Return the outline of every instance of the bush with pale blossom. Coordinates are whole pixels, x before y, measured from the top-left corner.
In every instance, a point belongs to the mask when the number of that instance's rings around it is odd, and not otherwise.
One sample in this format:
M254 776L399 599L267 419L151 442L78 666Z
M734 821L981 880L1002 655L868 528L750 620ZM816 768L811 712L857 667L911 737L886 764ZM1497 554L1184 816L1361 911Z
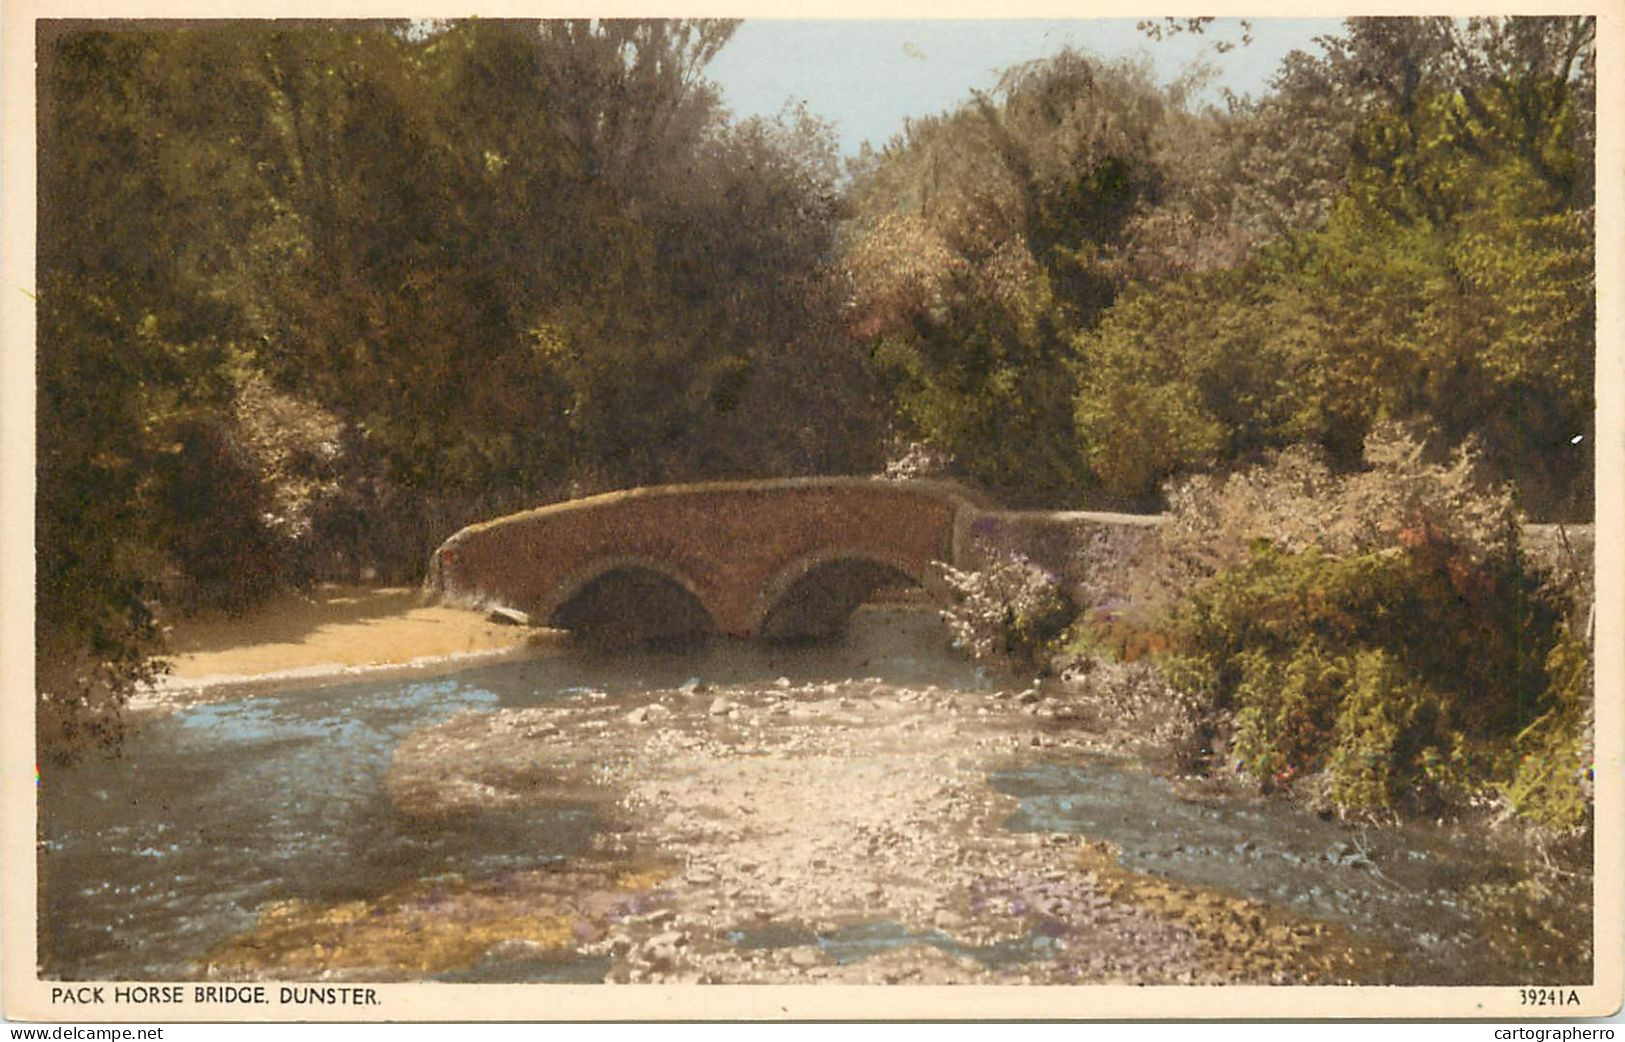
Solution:
M943 612L957 646L977 659L1000 660L1026 668L1041 664L1049 647L1065 631L1075 612L1055 577L1025 558L1011 555L995 558L980 570L962 570L939 564L940 574L953 595L953 604Z

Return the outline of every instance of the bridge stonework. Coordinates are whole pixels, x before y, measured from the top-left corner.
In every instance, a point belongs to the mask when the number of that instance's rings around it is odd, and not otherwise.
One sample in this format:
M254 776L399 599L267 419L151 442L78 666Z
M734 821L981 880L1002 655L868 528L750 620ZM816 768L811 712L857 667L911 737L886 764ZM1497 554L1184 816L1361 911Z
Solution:
M706 609L719 632L744 637L757 636L768 614L798 581L822 565L854 561L891 569L922 585L931 583L932 561L956 561L955 539L972 507L956 486L931 482L898 483L866 478L815 478L663 486L616 492L550 505L471 526L450 537L434 554L425 587L450 602L518 608L544 623L597 579L628 568L656 573L686 589Z

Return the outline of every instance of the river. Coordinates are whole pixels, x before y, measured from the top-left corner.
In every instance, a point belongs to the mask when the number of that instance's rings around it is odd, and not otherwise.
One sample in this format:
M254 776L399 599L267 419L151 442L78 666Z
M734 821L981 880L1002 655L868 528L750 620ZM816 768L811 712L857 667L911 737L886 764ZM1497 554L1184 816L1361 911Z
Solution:
M657 693L681 708L681 691L765 691L761 715L795 721L797 693L864 677L874 692L904 692L888 720L918 691L938 699L930 720L975 719L1012 683L954 655L936 619L913 611L865 609L840 641L793 648L720 641L681 649L610 653L571 648L449 675L256 694L187 707L147 721L127 738L121 757L46 771L41 778L39 941L42 974L67 979L181 979L200 976L211 954L264 926L267 907L365 907L440 879L472 884L606 860L607 803L572 790L439 818L404 812L390 777L403 745L446 725L532 712L599 712L594 728L636 730L624 715ZM1306 922L1329 924L1365 948L1372 979L1409 983L1552 983L1589 970L1586 961L1554 953L1550 937L1583 937L1589 928L1589 879L1536 877L1524 848L1465 829L1432 823L1366 829L1318 818L1282 800L1192 793L1138 764L1061 742L995 742L1000 730L982 721L977 731L945 729L937 743L964 743L951 762L976 780L1002 834L1109 843L1126 880L1100 891L1132 900L1138 880L1166 880ZM807 950L838 969L899 948L930 949L984 972L1023 973L1057 959L1073 927L1024 926L999 935L955 925L998 894L1013 909L1011 869L970 879L960 914L916 912L908 896L875 889L861 918L851 902L798 910L792 897L748 916L726 902L685 900L679 882L662 891L718 945L768 953ZM485 960L419 974L443 979L598 980L623 953L607 940L570 958ZM738 853L688 859L688 871L705 880L739 870ZM652 790L672 802L664 817L681 823L684 805L669 776ZM863 721L842 687L838 699L853 734ZM715 729L722 714L694 709L694 726ZM732 710L740 734L762 721ZM887 739L921 731L907 719ZM722 833L742 850L750 836Z

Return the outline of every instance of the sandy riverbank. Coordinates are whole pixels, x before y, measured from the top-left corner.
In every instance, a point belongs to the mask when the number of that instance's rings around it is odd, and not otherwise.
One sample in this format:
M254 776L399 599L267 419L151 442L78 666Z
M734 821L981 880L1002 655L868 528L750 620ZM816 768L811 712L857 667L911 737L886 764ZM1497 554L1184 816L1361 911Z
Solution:
M476 611L429 603L417 588L324 584L309 591L284 593L244 615L216 614L176 620L168 634L170 671L152 688L133 701L136 710L159 708L220 691L349 680L360 674L439 672L482 662L526 655L557 640L553 632L497 623Z

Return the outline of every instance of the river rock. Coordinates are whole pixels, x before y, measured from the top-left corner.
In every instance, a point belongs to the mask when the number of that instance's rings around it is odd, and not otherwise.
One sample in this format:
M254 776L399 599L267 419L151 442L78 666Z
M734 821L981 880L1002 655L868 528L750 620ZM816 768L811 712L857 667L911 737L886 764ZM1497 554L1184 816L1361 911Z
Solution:
M487 617L488 621L504 625L531 626L531 620L528 613L515 609L503 606L495 606L490 608Z
M666 969L675 965L679 957L679 950L687 946L689 941L689 935L679 930L670 930L652 936L643 946L640 952L642 961L656 969Z
M629 723L636 725L656 722L668 718L671 714L671 709L659 703L652 703L635 709L625 715L625 720Z
M726 698L718 697L710 705L708 711L709 715L716 716L722 716L727 714L733 708L732 704Z
M640 916L628 916L625 921L629 923L642 923L654 927L662 926L673 921L676 913L670 909L659 909Z

